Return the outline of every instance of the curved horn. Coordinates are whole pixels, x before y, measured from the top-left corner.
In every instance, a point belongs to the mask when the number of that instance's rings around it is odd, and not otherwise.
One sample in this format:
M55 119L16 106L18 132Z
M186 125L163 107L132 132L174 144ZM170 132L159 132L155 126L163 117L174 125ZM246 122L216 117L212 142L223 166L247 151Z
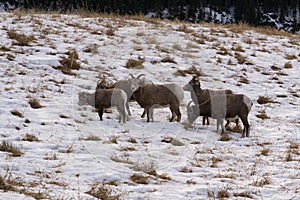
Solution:
M145 74L141 74L137 76L137 80L138 79L142 76L147 76Z
M129 76L130 74L131 78L135 78L134 75L130 73Z
M192 101L190 101L187 106L189 109L190 107L190 103L191 105Z

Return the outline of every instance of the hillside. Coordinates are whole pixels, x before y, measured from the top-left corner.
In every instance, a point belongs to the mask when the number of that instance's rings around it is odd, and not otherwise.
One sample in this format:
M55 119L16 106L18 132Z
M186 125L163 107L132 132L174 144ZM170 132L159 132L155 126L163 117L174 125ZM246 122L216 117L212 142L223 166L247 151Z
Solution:
M0 199L104 199L110 197L114 199L241 199L245 198L258 199L300 199L300 194L300 84L300 37L271 29L253 28L243 24L223 26L203 23L193 24L135 17L130 18L100 15L27 14L17 13L1 13L0 18L0 103ZM181 105L182 122L167 122L171 112L167 109L155 109L155 122L149 123L139 117L143 111L136 102L130 102L132 117L126 124L117 124L117 112L114 108L111 113L105 113L104 121L100 122L97 114L91 106L78 106L78 92L93 92L99 78L104 76L112 83L117 80L128 79L130 73L137 75L143 73L155 83L175 82L183 86L190 81L194 72L200 73L201 84L202 88L222 89L227 88L250 97L254 104L249 116L251 127L250 138L244 138L232 128L224 138L216 131L216 123L213 119L210 126L203 126L200 118L190 127L186 122L186 107ZM190 101L190 95L187 91L184 100L185 104ZM138 61L139 65L128 65Z

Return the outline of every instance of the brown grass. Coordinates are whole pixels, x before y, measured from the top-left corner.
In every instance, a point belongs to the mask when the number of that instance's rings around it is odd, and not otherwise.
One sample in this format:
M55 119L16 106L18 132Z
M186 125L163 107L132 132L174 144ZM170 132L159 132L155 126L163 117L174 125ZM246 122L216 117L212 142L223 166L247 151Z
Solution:
M228 133L224 133L223 135L222 133L219 139L219 141L225 141L223 142L227 141L231 141L229 140L231 139Z
M23 118L23 114L17 110L15 109L10 111L12 115L19 116L17 117Z
M16 40L16 45L25 46L30 46L30 43L34 42L35 39L34 36L27 36L24 34L20 34L18 33L14 30L9 30L8 32L7 30L8 37L13 40Z
M267 114L265 110L266 109L259 111L258 115L257 113L256 116L256 117L264 120L265 119L270 119L270 118Z
M176 76L186 76L187 74L191 75L204 76L204 73L200 70L202 69L198 69L194 66L191 66L191 67L185 70L181 70L179 69L173 74Z
M293 68L292 64L290 63L292 62L288 62L284 64L284 68L288 69Z
M134 182L134 183L141 184L148 184L149 182L149 178L150 178L149 176L145 176L138 174L134 173L136 174L134 174L130 176L130 180Z
M4 139L0 145L0 151L2 151L12 153L10 154L14 157L19 157L24 154L19 148L15 146L11 143L10 142L6 142Z
M297 59L297 56L292 54L286 54L285 57L288 61L289 60Z
M257 103L261 104L274 103L279 103L273 100L269 97L259 96L258 100L257 98Z
M246 57L245 57L239 53L236 52L235 54L235 58L237 59L238 64L244 64L246 61Z
M161 62L166 63L172 63L177 64L177 62L172 58L169 56L164 57L161 61Z
M35 142L41 141L37 138L38 137L32 134L26 133L25 136L20 140L24 141Z
M142 65L144 62L144 60L142 59L134 60L136 59L129 59L126 64L125 68L132 69L142 69L145 67Z
M98 199L109 200L117 200L124 199L121 197L125 194L118 189L117 188L107 184L104 182L103 182L96 181L91 184L90 188L86 193Z
M44 107L45 106L42 106L38 100L34 98L31 98L31 100L30 98L28 102L32 108L37 109Z

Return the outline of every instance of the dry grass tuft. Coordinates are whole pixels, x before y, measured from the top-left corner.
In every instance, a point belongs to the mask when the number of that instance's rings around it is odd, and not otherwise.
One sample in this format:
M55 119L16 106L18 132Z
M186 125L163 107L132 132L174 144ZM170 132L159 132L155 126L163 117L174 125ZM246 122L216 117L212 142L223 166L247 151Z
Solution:
M14 30L9 30L8 32L7 30L8 37L13 40L16 40L17 41L16 45L25 46L30 46L30 43L34 42L35 38L32 36L27 36L24 34L20 34L18 33Z
M44 107L45 106L42 106L38 100L34 98L31 98L31 100L30 98L28 102L32 108L37 109Z
M270 118L267 114L265 110L266 109L259 111L258 115L257 113L256 116L256 117L264 120L265 119L270 119Z
M56 66L52 68L60 70L65 74L72 75L74 75L76 74L71 71L74 70L79 70L81 66L80 65L77 61L79 58L77 51L74 49L68 52L67 53L68 57L64 57L59 61L61 65L62 66Z
M227 141L231 141L229 140L231 139L228 133L224 133L223 135L222 133L219 139L219 141L225 141L223 142Z
M172 58L169 56L164 57L161 61L161 62L166 63L172 63L177 64L177 62Z
M137 60L133 59L129 59L126 64L125 68L132 69L142 69L144 68L143 63L144 63L144 59L139 59Z
M24 141L35 142L39 142L40 141L37 136L34 136L36 135L26 133L26 135L20 140Z
M261 104L274 103L279 103L273 100L269 97L259 96L258 100L257 98L257 103Z
M284 64L284 68L288 69L293 68L292 64L290 63L292 62L288 62Z
M235 197L241 197L246 198L253 199L253 195L248 191L245 191L243 192L234 193L233 196Z
M187 33L191 33L195 32L186 25L187 24L183 24L179 26L176 30L182 32Z
M280 71L281 69L281 68L274 65L273 66L272 64L271 69L275 71Z
M250 81L245 77L240 77L239 83L240 81L240 83L249 84Z
M15 109L10 111L12 115L19 116L17 117L23 118L24 117L22 113Z
M236 52L235 54L235 58L237 59L238 64L243 64L247 61L246 58L247 57L245 57L239 53Z
M149 178L151 177L147 176L144 176L136 173L130 176L130 180L137 184L148 184L149 182Z
M24 154L19 148L12 145L12 143L8 142L7 143L4 139L0 145L0 151L2 151L12 153L10 154L14 157L19 157L23 155Z
M191 67L185 70L181 70L179 69L173 74L176 76L186 76L187 74L192 75L202 76L206 75L200 70L202 69L198 69L194 66L191 66Z
M263 178L259 180L254 181L253 185L257 187L263 187L263 186L271 184L271 181L269 177L265 176L263 176Z
M285 57L288 61L289 60L297 59L297 56L292 54L286 54Z
M104 182L102 182L96 181L91 184L90 188L86 193L98 199L109 200L120 200L124 194L124 193L120 191L121 190L116 188L111 185L107 184Z

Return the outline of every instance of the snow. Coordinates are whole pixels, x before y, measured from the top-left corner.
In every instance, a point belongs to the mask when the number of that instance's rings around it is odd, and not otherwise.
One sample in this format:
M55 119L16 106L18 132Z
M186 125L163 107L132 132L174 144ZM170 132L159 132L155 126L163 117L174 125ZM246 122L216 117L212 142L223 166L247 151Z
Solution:
M287 36L267 35L250 30L239 33L232 32L229 27L206 24L186 24L188 31L179 30L182 24L165 21L148 20L144 21L115 17L102 16L85 18L77 15L41 14L17 15L13 13L1 13L0 47L6 47L10 50L0 51L0 103L0 141L8 141L25 153L19 157L12 157L8 152L0 151L0 176L8 183L29 193L5 191L0 187L0 199L34 199L30 193L44 193L48 199L95 199L87 193L95 181L103 182L116 181L117 186L107 185L109 187L120 190L124 199L209 199L212 193L216 199L219 191L228 190L229 199L243 199L242 193L247 193L254 199L300 199L300 111L300 54L299 35ZM230 141L219 141L220 134L216 132L216 123L213 119L210 126L202 126L200 118L190 127L186 127L186 108L181 105L182 123L168 122L171 114L168 109L155 109L154 123L148 123L140 117L142 110L136 102L130 102L132 114L131 119L125 124L117 123L117 110L104 114L104 121L99 122L99 117L91 106L78 106L78 92L93 92L99 77L104 74L110 82L129 78L129 72L135 75L143 73L156 83L175 82L183 86L191 79L191 75L183 76L174 76L175 71L189 68L194 66L206 75L200 78L202 88L222 89L227 88L250 97L254 104L249 116L251 127L250 138L242 138L240 133L229 132ZM75 76L65 74L53 68L61 64L59 62L70 49L76 49L79 56L80 70L74 70ZM7 35L7 30L13 30L36 38L29 46L18 46ZM144 69L128 69L124 68L128 59L137 59L138 57L145 58ZM235 58L235 49L238 45L245 51L239 52L250 64L239 64ZM139 184L130 179L133 173L148 177L148 184ZM37 98L43 107L39 109L32 109L27 101L31 98ZM258 96L269 97L278 103L257 104ZM270 118L263 120L255 116L264 109ZM24 141L26 134L35 135L39 141ZM159 62L168 55L178 64ZM10 114L14 109L23 114L23 118ZM222 46L230 53L223 55L218 53ZM145 173L148 169L156 170L157 176ZM83 51L88 47L95 47L97 51L91 52ZM186 91L184 102L190 102L190 94ZM241 77L248 78L249 84L239 82ZM292 68L282 67L290 61ZM113 30L113 35L107 35L106 30ZM292 60L287 59L287 55L296 55ZM157 175L166 175L170 179L163 179ZM271 66L278 66L280 70L272 70ZM195 42L203 37L205 43ZM291 160L287 159L289 149Z

